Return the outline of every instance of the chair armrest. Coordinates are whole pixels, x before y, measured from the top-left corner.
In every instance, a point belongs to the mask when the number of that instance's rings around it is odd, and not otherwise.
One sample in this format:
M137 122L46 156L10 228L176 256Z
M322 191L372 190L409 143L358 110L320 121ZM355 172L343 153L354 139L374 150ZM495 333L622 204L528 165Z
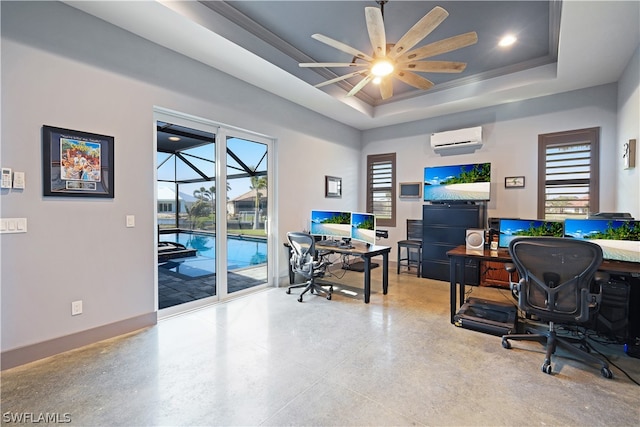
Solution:
M513 297L518 301L519 283L514 282L512 278L512 274L516 271L516 267L515 264L511 263L504 263L505 270L508 272L508 277L510 289L512 292Z
M588 303L590 309L598 308L600 304L602 299L603 285L609 281L610 277L609 273L598 271L594 274L593 283L591 287L591 292L589 292L585 289L582 291L587 292L587 296L586 296Z

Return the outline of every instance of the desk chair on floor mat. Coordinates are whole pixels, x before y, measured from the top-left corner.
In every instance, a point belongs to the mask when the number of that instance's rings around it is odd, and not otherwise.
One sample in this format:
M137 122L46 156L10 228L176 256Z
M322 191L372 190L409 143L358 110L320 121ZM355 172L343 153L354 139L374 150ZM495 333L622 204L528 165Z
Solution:
M597 310L601 300L601 283L607 280L606 274L596 272L603 259L602 250L598 245L588 241L565 238L543 237L519 237L512 240L509 245L509 252L515 265L507 265L507 270L513 272L517 268L521 280L517 283L512 283L512 289L518 300L518 305L528 316L532 315L549 324L549 329L543 333L529 328L525 334L511 334L502 336L502 346L507 349L511 348L510 340L535 341L546 344L546 355L541 370L548 374L552 374L551 357L558 346L574 355L601 366L601 374L606 378L613 378L612 374L607 363L591 354L584 340L573 337L558 337L554 326L554 322L577 325L585 324ZM592 293L591 286L594 279L600 287L597 293Z
M411 271L411 267L415 266L417 271L417 275L419 278L421 274L422 240L422 220L411 219L407 219L407 236L406 240L402 240L397 243L398 247L397 262L397 274L399 274L402 267L407 267L408 271ZM403 249L405 250L406 258L402 255Z
M323 257L316 259L315 241L314 237L309 234L300 232L288 232L287 236L291 249L291 254L290 261L293 272L300 274L308 280L302 284L292 285L288 287L286 293L290 294L292 288L305 288L298 298L299 303L303 301L303 295L307 292L324 294L328 300L331 300L333 290L333 286L327 285L329 290L324 289L324 287L316 283L315 279L319 277L323 277L326 271L327 263Z

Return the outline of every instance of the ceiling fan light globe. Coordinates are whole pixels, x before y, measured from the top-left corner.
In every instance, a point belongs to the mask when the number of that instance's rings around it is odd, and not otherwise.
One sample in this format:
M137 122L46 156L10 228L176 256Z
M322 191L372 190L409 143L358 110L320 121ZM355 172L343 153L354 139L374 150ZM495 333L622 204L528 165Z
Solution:
M371 68L371 73L378 77L383 77L390 74L394 71L394 67L392 63L386 60L380 60L373 64Z
M378 85L382 82L382 78L379 76L375 77L372 81L372 83Z
M512 45L517 41L517 37L511 34L507 34L509 35L505 35L502 39L501 38L498 44L501 47L507 47Z

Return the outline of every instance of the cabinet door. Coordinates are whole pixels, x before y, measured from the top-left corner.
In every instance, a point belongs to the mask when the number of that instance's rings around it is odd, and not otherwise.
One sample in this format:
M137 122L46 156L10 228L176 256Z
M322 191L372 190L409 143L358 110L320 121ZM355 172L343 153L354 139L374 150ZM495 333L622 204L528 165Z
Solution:
M500 262L482 261L480 264L480 286L491 286L505 288L510 288L509 273L506 271L504 263ZM519 281L519 277L517 271L512 274L512 280L515 282Z
M425 205L423 208L423 227L426 221L429 225L442 225L450 227L455 226L473 228L478 228L480 220L479 214L480 210L478 205Z

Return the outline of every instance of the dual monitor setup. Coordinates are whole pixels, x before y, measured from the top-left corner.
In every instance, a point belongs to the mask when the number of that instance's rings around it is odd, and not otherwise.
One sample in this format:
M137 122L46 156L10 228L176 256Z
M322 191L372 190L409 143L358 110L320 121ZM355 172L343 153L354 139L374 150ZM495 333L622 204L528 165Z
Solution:
M334 211L312 210L310 221L310 234L331 241L349 241L349 239L359 241L371 245L375 245L376 239L375 215L368 213L362 213L346 211Z
M544 236L559 237L589 240L602 247L604 259L635 262L640 262L640 221L621 218L599 218L552 220L539 220L499 218L498 233L498 248L508 248L511 241L515 238L521 236ZM495 223L495 218L489 221Z

